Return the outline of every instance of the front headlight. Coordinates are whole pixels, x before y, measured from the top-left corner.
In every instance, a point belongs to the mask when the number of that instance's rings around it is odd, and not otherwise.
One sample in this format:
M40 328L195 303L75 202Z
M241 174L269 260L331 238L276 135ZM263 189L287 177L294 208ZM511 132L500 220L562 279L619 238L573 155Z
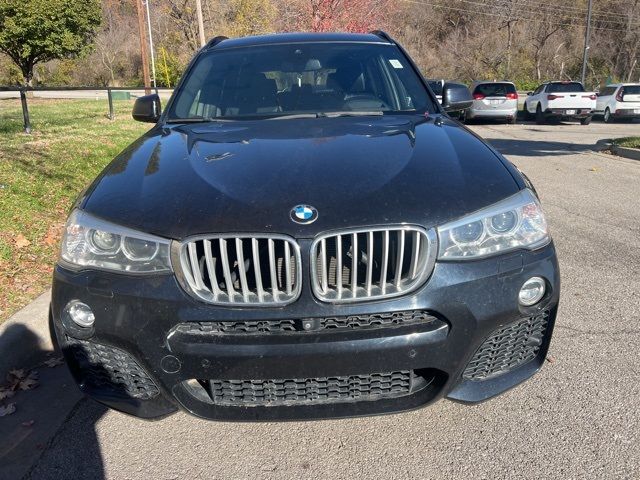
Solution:
M547 224L540 204L535 195L527 188L518 193L498 203L438 228L439 240L439 259L448 260L473 259L523 248L534 249L544 245L550 240L547 228Z
M101 220L79 210L75 210L68 219L62 241L61 252L61 262L74 268L81 267L89 267L119 272L142 273L159 273L171 271L170 258L170 241Z

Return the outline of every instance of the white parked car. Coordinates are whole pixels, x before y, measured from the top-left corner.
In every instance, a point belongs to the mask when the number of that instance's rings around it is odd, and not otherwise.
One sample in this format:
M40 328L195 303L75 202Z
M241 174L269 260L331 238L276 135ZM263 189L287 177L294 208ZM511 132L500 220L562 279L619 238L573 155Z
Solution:
M533 92L529 92L524 104L524 112L526 117L530 118L535 115L536 123L543 124L550 118L579 120L582 125L588 125L591 121L596 104L596 92L586 92L581 82L565 81L555 81L542 84Z
M640 84L636 83L621 83L609 85L603 88L598 95L596 102L595 114L602 115L605 122L609 123L619 119L625 119L632 120L636 118L640 118Z
M466 120L481 118L492 119L500 119L512 124L516 124L518 105L518 96L515 85L511 82L503 81L484 81L482 82L474 82L471 89L474 100L471 108L466 113Z

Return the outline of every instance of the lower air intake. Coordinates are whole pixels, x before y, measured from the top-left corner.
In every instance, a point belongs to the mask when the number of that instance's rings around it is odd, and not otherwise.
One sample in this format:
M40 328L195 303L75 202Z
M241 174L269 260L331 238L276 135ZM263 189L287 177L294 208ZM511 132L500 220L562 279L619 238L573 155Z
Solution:
M120 349L92 342L68 338L64 348L71 352L70 361L74 363L73 369L79 372L81 384L86 387L103 391L110 391L113 395L128 397L145 400L153 398L159 394L158 388L153 381L132 356Z
M359 375L293 379L243 380L200 380L196 382L206 391L211 403L223 406L268 406L310 404L370 400L407 395L426 385L425 379L411 370L386 373L376 373Z
M463 378L467 380L483 380L503 374L520 366L536 358L542 345L547 331L549 312L545 311L535 316L523 318L496 331L483 343L467 366L463 373Z

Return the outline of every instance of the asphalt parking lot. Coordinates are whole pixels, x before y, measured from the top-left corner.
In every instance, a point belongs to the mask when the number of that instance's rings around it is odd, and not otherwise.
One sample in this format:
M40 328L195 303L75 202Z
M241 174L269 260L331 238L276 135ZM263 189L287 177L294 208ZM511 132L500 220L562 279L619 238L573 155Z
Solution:
M252 424L214 423L180 413L158 422L146 422L104 409L89 401L82 399L53 440L43 448L44 453L29 475L34 479L93 478L99 479L266 478L282 479L319 478L565 478L640 479L640 203L640 163L592 151L599 139L640 134L640 123L606 125L595 121L591 126L568 123L560 125L475 125L471 128L493 144L528 175L535 184L542 199L559 254L563 285L560 311L549 359L542 371L527 383L489 402L471 407L442 401L429 408L397 415L334 421Z

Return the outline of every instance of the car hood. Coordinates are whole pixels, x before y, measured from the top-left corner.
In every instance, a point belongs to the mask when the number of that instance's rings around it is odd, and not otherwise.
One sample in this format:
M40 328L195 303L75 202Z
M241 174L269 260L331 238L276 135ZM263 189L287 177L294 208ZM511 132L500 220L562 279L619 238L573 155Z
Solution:
M322 231L350 227L386 224L410 223L431 227L459 217L498 201L518 191L519 185L497 154L462 126L442 116L386 116L259 120L156 126L120 154L94 182L81 202L81 208L94 215L116 223L170 238L179 239L196 234L234 232L268 232L289 234L299 238L309 238ZM311 205L318 210L318 220L311 224L301 225L291 221L290 210L297 204Z

